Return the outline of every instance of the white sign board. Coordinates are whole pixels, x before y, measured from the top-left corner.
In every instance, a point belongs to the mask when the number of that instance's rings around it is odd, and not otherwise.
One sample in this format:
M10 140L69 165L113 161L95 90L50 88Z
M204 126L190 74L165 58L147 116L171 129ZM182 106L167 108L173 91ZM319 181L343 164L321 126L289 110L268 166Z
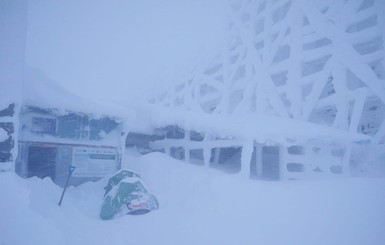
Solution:
M76 168L72 176L77 177L103 177L109 174L113 173L117 171L118 158L118 154L116 149L105 149L85 147L73 147L73 154L72 163Z

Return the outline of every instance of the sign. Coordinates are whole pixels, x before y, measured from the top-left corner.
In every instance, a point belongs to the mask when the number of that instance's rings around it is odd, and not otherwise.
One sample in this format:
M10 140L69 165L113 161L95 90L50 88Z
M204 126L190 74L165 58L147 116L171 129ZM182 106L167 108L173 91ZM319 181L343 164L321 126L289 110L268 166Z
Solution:
M73 157L72 164L76 169L73 174L74 177L103 177L109 174L113 173L117 171L118 158L117 149L111 149L84 147L73 147Z

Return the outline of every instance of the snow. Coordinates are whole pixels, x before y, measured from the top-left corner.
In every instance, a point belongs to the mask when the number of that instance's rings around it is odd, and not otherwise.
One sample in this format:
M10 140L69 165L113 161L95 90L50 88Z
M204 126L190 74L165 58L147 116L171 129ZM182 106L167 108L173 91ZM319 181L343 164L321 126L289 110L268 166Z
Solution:
M266 114L321 124L342 130L356 133L358 128L366 128L366 120L372 120L369 124L377 133L374 144L378 143L383 138L385 130L379 131L377 124L383 123L383 119L377 120L373 117L366 118L364 109L365 101L374 96L381 102L377 109L373 109L379 116L384 105L384 97L385 93L382 76L384 55L383 48L384 5L381 0L373 1L260 1L234 1L230 8L227 44L218 51L219 54L196 65L194 69L183 77L176 79L177 83L172 89L164 86L163 93L155 94L154 103L176 108L213 114L235 114L235 117L243 118L242 113L257 115ZM347 85L352 81L350 73L361 83L361 88L349 89ZM294 130L290 127L279 127L285 131ZM301 123L297 123L298 129L302 128ZM366 8L360 10L360 3ZM327 93L322 92L329 87Z
M260 114L255 115L251 114L209 114L200 112L186 111L175 108L163 108L154 106L151 111L151 121L157 126L163 126L177 124L183 128L187 127L200 132L208 132L221 137L238 137L242 139L254 139L258 142L263 143L270 141L278 143L286 143L286 140L289 138L298 142L305 142L308 140L313 140L338 143L343 144L361 141L370 141L372 137L357 133L351 133L341 130L314 123L304 122L296 120Z
M218 171L184 163L173 159L161 153L152 153L141 157L128 153L125 167L134 170L140 174L146 186L160 201L160 209L141 216L126 216L110 221L99 220L99 214L107 179L94 183L90 183L68 188L61 207L57 205L62 190L47 179L41 180L36 178L22 179L12 173L0 173L0 228L1 232L0 244L117 244L203 244L369 244L377 245L385 243L385 214L383 210L385 203L385 179L345 179L317 181L285 181L275 182L251 181L236 175L227 175Z
M1 142L7 139L8 137L8 135L6 131L2 128L0 128L0 142Z
M49 179L22 179L12 172L0 172L0 244L96 244L211 244L385 244L385 178L347 178L274 182L250 180L246 166L250 162L255 141L267 145L271 143L317 145L338 143L346 147L346 152L350 152L350 143L354 142L350 167L354 176L385 177L384 131L385 125L382 114L385 99L384 74L383 30L385 25L385 1L331 1L312 3L305 1L238 1L229 7L229 30L223 31L225 4L221 0L203 1L116 1L105 3L101 1L49 1L7 0L0 3L0 36L5 36L0 41L0 111L12 103L16 103L16 116L22 104L55 109L57 113L79 112L120 117L131 132L153 133L153 128L174 125L222 139L217 141L187 142L188 137L177 142L193 150L195 142L203 151L206 166L198 166L173 159L160 152L139 156L130 151L124 157L123 168L135 170L140 175L148 190L159 199L160 209L141 216L127 216L109 221L102 221L99 216L108 177L98 182L90 182L67 190L62 206L57 205L62 190ZM211 148L242 145L240 174L230 174L208 167ZM324 154L301 159L312 164L333 165L332 159ZM17 116L0 120L13 123L15 146L11 154L16 160L19 122ZM144 89L149 87L154 96L155 106L144 104ZM379 102L369 114L365 114L369 98ZM357 130L363 124L378 133L362 134ZM0 128L0 142L8 139L8 133ZM326 109L336 114L329 120L321 111ZM163 148L176 142L165 140ZM54 142L54 138L46 137L44 142Z

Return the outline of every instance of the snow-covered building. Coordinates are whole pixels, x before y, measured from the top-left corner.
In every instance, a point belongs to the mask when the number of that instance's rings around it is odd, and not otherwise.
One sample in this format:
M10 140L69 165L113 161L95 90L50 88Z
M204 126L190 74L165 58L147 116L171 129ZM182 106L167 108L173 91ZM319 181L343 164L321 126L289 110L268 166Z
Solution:
M17 147L14 170L22 177L31 177L36 176L41 178L49 177L59 185L64 185L68 172L68 166L76 167L70 183L74 185L87 181L100 179L106 175L116 172L120 168L124 146L125 133L124 124L124 116L113 107L93 103L71 94L58 87L53 86L53 83L45 83L41 76L35 77L36 70L31 69L26 72L29 81L22 87L25 93L14 115L18 124L16 135L14 139Z
M120 167L123 150L121 142L124 140L123 126L123 120L119 118L109 115L99 117L94 115L89 111L83 111L79 112L69 111L62 113L55 109L38 107L26 104L21 107L19 115L18 150L15 169L18 174L23 177L31 177L36 176L42 178L48 177L52 178L54 182L60 185L64 185L68 172L68 167L72 165L76 167L71 180L71 184L77 184L92 180L96 180L108 174L116 172Z
M170 155L175 155L183 145L185 154L177 153L177 157L192 158L197 154L188 149L203 148L203 158L207 165L214 165L225 155L238 154L243 172L262 177L266 176L264 172L274 169L274 178L285 179L318 176L329 174L350 174L351 155L359 155L366 146L363 156L370 157L369 148L383 146L385 142L385 69L384 53L385 23L385 2L380 0L323 1L289 0L236 0L229 7L228 44L221 49L216 57L208 58L182 77L177 85L155 94L152 103L177 111L174 115L181 115L180 111L186 112L185 116L174 119L174 124L184 127L186 133L182 140L167 139L153 143L155 148L165 148ZM204 143L192 141L188 132L190 128L205 133ZM232 150L217 150L232 146Z
M76 167L69 184L76 185L88 181L97 180L120 169L121 163L125 148L124 143L126 134L125 119L130 118L132 111L125 109L121 110L115 106L110 106L103 104L95 103L70 93L47 79L40 70L25 67L25 80L22 84L19 97L14 97L14 103L0 111L0 167L1 171L13 170L21 176L26 178L36 176L42 178L49 177L57 184L63 186L67 177L69 165Z
M51 177L58 185L63 185L68 171L68 166L72 165L76 167L70 184L77 184L85 181L97 179L115 171L120 167L124 146L124 118L129 118L125 113L131 114L125 109L123 114L114 107L91 102L67 92L48 79L40 70L25 66L25 47L27 28L27 0L13 0L11 1L1 1L0 6L1 11L0 20L0 32L2 37L0 41L0 152L0 171L16 171L21 177Z
M48 79L42 71L30 67L25 64L25 47L27 28L27 0L14 0L10 1L1 1L0 6L3 11L0 17L0 32L2 37L0 41L0 50L2 55L0 62L0 171L16 171L21 177L51 177L58 185L63 185L67 174L69 164L76 167L70 184L76 184L86 181L100 178L119 169L123 153L125 133L124 126L124 119L129 118L132 111L125 109L121 111L114 106L90 102L82 97L71 94Z

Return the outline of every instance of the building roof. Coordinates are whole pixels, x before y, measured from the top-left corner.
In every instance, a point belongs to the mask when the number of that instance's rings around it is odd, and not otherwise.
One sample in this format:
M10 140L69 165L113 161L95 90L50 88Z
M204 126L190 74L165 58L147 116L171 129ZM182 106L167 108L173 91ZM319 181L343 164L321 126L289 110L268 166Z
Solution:
M58 113L81 112L94 115L95 117L102 116L107 116L119 118L129 118L134 116L135 112L128 108L113 104L101 103L87 99L83 97L74 94L68 91L55 82L50 81L42 71L34 68L27 67L25 73L25 81L22 87L22 98L23 104L27 105L53 109ZM92 93L92 91L84 91L84 93Z

